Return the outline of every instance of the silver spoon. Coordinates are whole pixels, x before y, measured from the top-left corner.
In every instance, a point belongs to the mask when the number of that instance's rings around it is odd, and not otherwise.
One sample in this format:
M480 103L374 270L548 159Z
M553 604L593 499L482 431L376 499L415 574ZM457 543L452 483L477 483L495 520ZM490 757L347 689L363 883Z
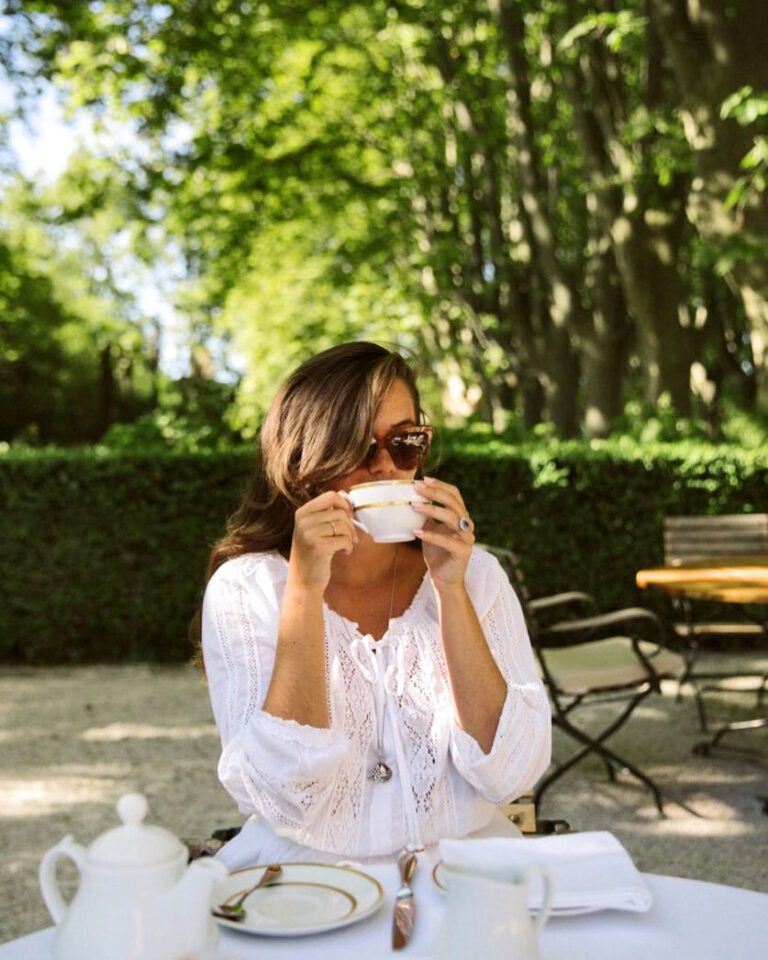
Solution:
M282 867L278 864L268 865L258 882L243 892L234 893L227 898L213 910L214 915L231 920L242 920L246 914L244 903L248 896L258 889L268 885L278 878L282 872Z

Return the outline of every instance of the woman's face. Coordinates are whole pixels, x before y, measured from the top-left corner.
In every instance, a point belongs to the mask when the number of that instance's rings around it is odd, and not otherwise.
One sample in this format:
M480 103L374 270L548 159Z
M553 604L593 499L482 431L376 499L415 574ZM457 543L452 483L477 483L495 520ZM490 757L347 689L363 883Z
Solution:
M401 428L406 429L417 425L416 412L411 392L405 383L399 379L394 381L384 397L375 419L372 439L381 441L394 431ZM370 482L396 479L409 480L414 478L417 469L403 470L396 467L388 450L384 447L380 446L371 462L334 481L330 486L331 489L348 491L354 485Z

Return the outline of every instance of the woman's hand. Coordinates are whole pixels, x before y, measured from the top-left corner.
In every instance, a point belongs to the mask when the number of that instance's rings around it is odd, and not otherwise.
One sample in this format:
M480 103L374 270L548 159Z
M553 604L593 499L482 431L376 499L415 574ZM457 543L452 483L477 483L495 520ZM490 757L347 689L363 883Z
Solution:
M289 565L289 575L293 582L304 587L311 587L324 591L330 579L332 557L340 551L350 554L359 537L352 521L352 506L336 491L327 491L297 509L294 519L294 528Z
M423 543L423 554L432 581L436 589L463 586L465 572L475 540L472 523L460 492L457 487L432 478L416 481L417 491L431 501L431 503L413 503L414 509L430 518L417 534ZM467 529L462 529L469 521Z

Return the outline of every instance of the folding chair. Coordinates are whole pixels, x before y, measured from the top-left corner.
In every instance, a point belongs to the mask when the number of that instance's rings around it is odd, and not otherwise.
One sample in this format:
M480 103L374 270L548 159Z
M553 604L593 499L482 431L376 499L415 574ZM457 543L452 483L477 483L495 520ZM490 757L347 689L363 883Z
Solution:
M643 608L629 608L602 614L595 613L595 602L589 594L573 591L531 600L518 560L511 550L482 545L498 558L515 588L521 603L543 679L548 689L553 711L553 723L580 746L571 757L556 766L537 786L534 796L537 806L548 788L590 754L597 754L604 762L610 778L614 781L617 769L626 769L651 791L658 809L663 814L662 798L656 783L635 764L606 745L606 741L629 720L640 703L652 693L660 693L660 680L677 676L686 667L683 658L665 647L663 623L654 613ZM608 701L624 702L623 709L595 736L574 723L572 715L581 705ZM544 624L542 620L564 613L567 618Z

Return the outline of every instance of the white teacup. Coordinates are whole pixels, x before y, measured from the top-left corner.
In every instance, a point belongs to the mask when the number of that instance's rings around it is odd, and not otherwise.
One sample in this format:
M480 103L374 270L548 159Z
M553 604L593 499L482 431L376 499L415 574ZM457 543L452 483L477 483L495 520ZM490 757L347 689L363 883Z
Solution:
M409 541L415 539L415 532L425 524L427 517L413 509L411 503L415 501L429 502L426 498L417 492L413 481L403 480L389 480L355 485L344 496L352 504L354 512L353 522L371 536L375 541L385 543Z

